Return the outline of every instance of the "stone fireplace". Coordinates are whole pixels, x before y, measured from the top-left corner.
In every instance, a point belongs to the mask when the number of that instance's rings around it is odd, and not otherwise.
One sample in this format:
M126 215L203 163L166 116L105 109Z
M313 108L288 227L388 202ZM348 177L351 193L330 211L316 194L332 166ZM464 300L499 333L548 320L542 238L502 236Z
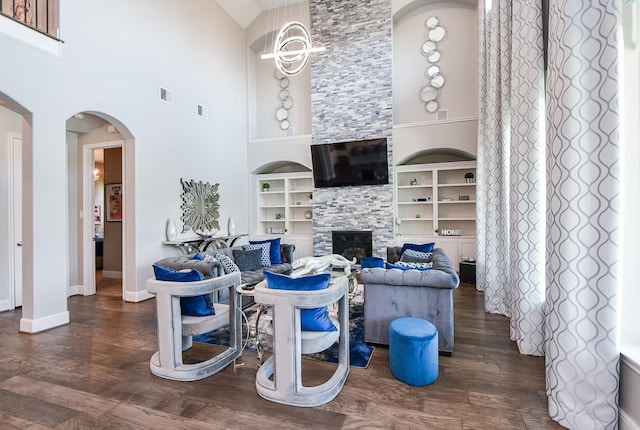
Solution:
M356 263L360 264L362 257L372 257L372 231L332 231L332 253L335 254L341 255L350 260L356 258Z
M327 52L312 57L311 70L312 144L321 144L377 138L387 138L389 173L389 184L366 186L315 188L313 192L313 231L314 255L325 255L332 252L332 232L364 230L376 232L369 255L386 257L386 248L394 244L393 179L393 169L392 62L392 24L390 0L314 0L310 2L311 29L313 45L324 46Z

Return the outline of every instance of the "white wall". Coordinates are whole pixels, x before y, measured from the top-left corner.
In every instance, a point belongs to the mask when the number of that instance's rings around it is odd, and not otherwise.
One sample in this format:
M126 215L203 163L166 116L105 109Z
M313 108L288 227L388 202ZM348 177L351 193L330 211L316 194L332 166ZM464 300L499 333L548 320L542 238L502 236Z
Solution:
M448 119L457 119L477 116L478 102L478 55L477 51L478 35L477 11L473 7L453 2L444 2L418 8L394 23L393 54L394 63L393 76L393 103L394 125L436 121L436 113L428 113L424 108L424 103L419 96L420 91L428 82L424 73L429 64L421 48L427 37L425 21L430 16L438 17L441 25L447 32L446 38L437 44L438 48L442 53L442 59L438 64L445 79L444 87L440 89L438 99L439 110L448 110Z
M239 232L248 231L246 163L246 46L243 30L212 1L192 0L187 8L180 2L163 2L161 6L154 0L95 2L67 0L61 10L62 55L58 58L0 33L0 49L5 67L0 68L0 90L32 113L33 144L27 139L26 175L31 175L33 188L25 191L27 200L32 200L25 222L26 243L33 246L25 251L25 263L32 272L24 279L35 294L26 300L22 313L32 328L41 329L64 322L66 307L66 291L69 281L66 269L68 263L67 178L65 122L74 113L84 111L105 113L134 140L135 174L135 230L133 234L135 275L129 287L133 292L143 292L153 261L178 251L162 246L165 222L169 218L180 219L180 178L220 183L221 225L233 214ZM159 100L159 84L175 91L175 105L169 105ZM196 103L209 106L209 120L196 116Z

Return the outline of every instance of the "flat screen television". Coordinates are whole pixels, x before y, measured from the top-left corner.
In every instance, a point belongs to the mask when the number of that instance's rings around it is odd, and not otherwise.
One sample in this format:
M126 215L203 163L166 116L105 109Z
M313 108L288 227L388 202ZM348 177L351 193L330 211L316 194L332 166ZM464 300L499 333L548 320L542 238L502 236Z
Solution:
M387 138L377 138L373 139L323 144L311 145L311 149L314 183L316 188L327 187L355 186L389 184L388 171Z

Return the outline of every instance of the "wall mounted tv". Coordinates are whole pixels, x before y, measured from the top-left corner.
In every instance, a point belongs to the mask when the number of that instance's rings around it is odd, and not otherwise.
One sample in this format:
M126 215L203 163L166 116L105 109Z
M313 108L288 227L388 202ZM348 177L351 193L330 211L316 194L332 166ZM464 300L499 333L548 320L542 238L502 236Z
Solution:
M388 171L387 138L377 138L373 139L323 144L311 145L311 149L314 183L316 188L327 187L354 186L388 184Z

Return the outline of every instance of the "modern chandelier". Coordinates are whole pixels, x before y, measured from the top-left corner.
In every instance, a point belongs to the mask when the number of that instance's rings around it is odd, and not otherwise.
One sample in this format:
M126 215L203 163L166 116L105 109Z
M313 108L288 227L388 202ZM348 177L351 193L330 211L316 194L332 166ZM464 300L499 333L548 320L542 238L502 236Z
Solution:
M261 55L261 59L274 59L276 68L284 75L289 76L294 76L300 73L308 63L311 53L324 51L326 47L313 47L309 30L302 22L294 20L290 20L280 29L275 39L272 52ZM276 7L271 9L269 13L273 10L278 10L280 5L275 5ZM307 2L303 1L303 8ZM308 5L306 9L308 13Z

